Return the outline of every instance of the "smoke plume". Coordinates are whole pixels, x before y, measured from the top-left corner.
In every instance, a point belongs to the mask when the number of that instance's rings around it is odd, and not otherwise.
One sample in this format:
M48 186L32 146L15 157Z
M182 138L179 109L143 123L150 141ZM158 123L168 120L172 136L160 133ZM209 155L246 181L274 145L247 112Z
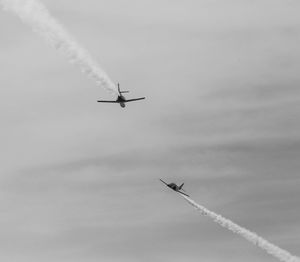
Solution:
M117 91L115 86L106 74L92 58L89 53L76 42L48 11L44 5L37 0L0 0L0 2L4 10L10 11L16 14L23 22L27 24L36 32L46 40L46 42L58 50L71 62L79 66L82 71L95 81L97 85L106 89L112 93L117 94Z
M280 248L254 233L236 224L230 220L225 218L220 215L215 213L200 205L188 197L181 194L184 199L196 209L200 211L202 215L206 215L211 218L215 222L227 229L241 236L253 244L256 245L265 251L279 260L283 262L300 262L299 258L292 255L287 251Z

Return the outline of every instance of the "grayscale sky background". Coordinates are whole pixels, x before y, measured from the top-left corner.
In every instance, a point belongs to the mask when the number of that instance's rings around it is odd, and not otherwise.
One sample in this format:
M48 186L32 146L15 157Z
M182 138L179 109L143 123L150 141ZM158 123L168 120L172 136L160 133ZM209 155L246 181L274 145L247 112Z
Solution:
M84 262L105 261L204 261L208 262L227 261L277 261L259 249L200 215L180 197L162 185L159 178L180 183L185 181L185 188L195 201L256 232L277 245L299 256L300 230L300 181L299 177L300 159L300 50L300 2L289 0L224 1L220 0L182 1L153 0L149 1L93 0L43 0L51 12L83 46L87 48L109 75L114 82L120 82L123 89L132 91L126 97L147 96L147 100L129 104L124 111L119 106L96 103L98 98L111 99L110 94L98 87L35 34L14 15L0 11L0 94L1 98L0 109L1 132L0 141L1 170L0 174L0 261L22 262L29 261Z

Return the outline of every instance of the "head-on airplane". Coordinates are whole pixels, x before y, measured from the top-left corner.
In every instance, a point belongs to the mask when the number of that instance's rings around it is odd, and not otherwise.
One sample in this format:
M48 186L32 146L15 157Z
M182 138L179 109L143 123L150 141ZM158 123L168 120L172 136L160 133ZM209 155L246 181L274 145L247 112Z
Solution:
M190 196L185 193L179 190L183 190L182 188L184 184L183 182L180 186L178 186L174 183L167 184L166 182L161 179L160 180L160 181L173 190L184 195L189 197Z
M118 82L118 94L119 92L117 99L114 101L103 100L99 100L96 102L107 103L119 103L122 108L123 108L125 107L125 103L135 101L142 100L146 98L144 97L131 99L127 99L121 94L125 93L129 93L129 91L122 91L121 92L120 87Z

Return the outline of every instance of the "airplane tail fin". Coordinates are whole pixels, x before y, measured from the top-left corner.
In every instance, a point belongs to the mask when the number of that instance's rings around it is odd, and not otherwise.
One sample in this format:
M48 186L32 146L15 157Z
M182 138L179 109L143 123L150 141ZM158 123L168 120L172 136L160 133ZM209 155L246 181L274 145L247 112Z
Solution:
M179 187L179 190L184 190L182 188L184 184L183 182Z
M121 91L120 88L120 84L118 82L118 91L120 94L125 93L129 93L129 91Z

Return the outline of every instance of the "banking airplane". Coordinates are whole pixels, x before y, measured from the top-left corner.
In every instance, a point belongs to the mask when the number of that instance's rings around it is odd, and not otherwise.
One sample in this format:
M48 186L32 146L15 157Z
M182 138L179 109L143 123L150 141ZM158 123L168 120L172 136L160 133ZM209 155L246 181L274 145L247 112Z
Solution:
M145 99L145 97L130 99L127 99L121 94L125 93L129 93L129 91L120 91L120 87L118 82L118 97L115 101L99 100L96 102L107 103L119 103L122 108L126 107L125 106L125 103L139 100Z
M182 194L189 197L190 196L185 193L179 190L183 190L182 188L184 184L183 182L180 186L178 186L174 183L167 184L166 182L161 179L159 180L162 182L167 186L173 190Z

